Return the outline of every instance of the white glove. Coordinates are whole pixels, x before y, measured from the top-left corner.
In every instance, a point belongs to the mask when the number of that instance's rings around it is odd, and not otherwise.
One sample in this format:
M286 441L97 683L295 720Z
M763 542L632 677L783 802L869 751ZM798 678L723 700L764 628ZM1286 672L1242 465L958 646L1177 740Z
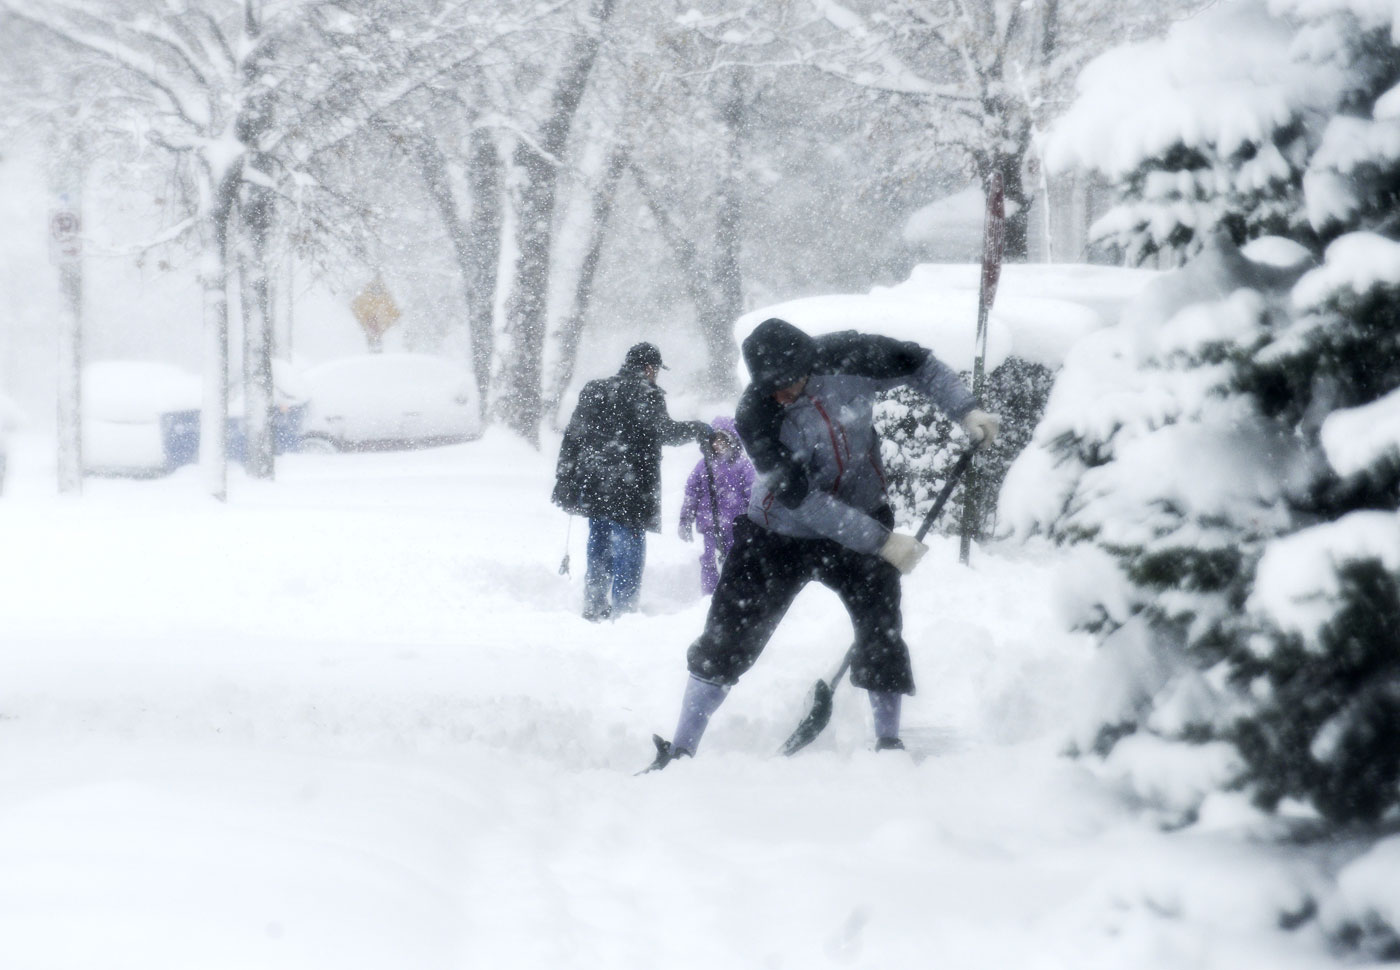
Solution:
M908 534L892 533L879 552L880 556L899 570L901 574L908 575L928 551L928 546Z
M991 414L979 409L972 409L961 420L962 426L974 444L978 445L994 443L998 434L1001 420L1000 415Z

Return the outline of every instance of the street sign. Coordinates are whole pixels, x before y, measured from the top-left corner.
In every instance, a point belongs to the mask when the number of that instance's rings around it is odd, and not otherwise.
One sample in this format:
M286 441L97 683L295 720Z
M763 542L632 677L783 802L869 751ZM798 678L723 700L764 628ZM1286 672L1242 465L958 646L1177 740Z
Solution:
M401 313L380 276L376 276L374 280L357 296L352 300L351 309L360 325L367 335L371 348L377 351L380 347L383 335L389 329L399 320Z
M50 215L49 226L50 258L52 262L59 265L76 262L81 259L82 251L81 226L81 216L77 211L68 208L54 209Z

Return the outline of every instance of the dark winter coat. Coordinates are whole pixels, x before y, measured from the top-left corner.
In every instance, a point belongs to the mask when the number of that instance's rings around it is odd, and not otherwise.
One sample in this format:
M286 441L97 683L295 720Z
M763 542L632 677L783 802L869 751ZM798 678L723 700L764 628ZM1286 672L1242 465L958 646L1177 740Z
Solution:
M559 455L552 502L570 513L611 520L628 527L660 531L661 461L661 446L709 440L711 429L703 422L678 422L670 419L663 390L647 379L643 368L624 366L616 376L587 382L567 427Z

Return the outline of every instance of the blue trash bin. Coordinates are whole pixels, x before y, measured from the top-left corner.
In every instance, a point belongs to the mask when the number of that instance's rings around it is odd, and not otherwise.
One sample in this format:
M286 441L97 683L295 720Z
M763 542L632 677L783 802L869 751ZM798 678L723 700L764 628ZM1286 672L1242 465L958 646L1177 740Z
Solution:
M163 414L160 421L167 470L173 470L184 465L196 463L199 455L200 437L200 410L188 410ZM298 451L306 406L303 402L286 409L276 408L273 413L272 426L274 453L279 454ZM246 454L246 427L243 418L227 418L226 431L226 451L229 461L243 462Z
M272 421L274 453L279 454L299 451L303 422L308 405L304 402L285 408L279 407L274 410Z
M198 458L200 438L200 411L196 409L163 413L160 420L163 447L167 470L173 470L184 465L196 463Z
M245 424L242 418L229 417L226 421L226 455L229 460L240 463L244 461L246 452L246 434Z

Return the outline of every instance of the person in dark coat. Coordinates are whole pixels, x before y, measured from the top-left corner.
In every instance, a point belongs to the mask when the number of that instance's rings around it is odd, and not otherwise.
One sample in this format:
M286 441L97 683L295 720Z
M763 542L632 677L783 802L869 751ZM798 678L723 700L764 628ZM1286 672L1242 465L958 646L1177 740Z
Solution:
M874 717L877 749L903 748L899 735L901 697L914 691L909 651L901 635L900 576L911 572L928 548L914 537L894 530L872 411L879 392L898 386L911 386L960 423L973 442L990 442L997 434L1000 418L982 411L957 374L920 345L850 331L814 338L787 322L774 317L761 323L742 344L743 355L751 379L739 402L735 420L740 438L758 473L746 515L735 524L733 547L723 565L702 635L688 650L688 680L673 741L655 737L657 755L649 770L661 768L679 755L693 755L709 720L740 676L752 666L800 590L813 579L833 590L843 601L856 629L850 683L868 691Z
M714 431L702 421L676 422L668 414L664 392L656 383L657 374L664 366L658 347L646 342L631 346L617 375L587 382L563 436L552 501L567 512L589 518L584 618L595 621L635 609L645 557L646 531L660 531L661 447L695 441L709 447Z

